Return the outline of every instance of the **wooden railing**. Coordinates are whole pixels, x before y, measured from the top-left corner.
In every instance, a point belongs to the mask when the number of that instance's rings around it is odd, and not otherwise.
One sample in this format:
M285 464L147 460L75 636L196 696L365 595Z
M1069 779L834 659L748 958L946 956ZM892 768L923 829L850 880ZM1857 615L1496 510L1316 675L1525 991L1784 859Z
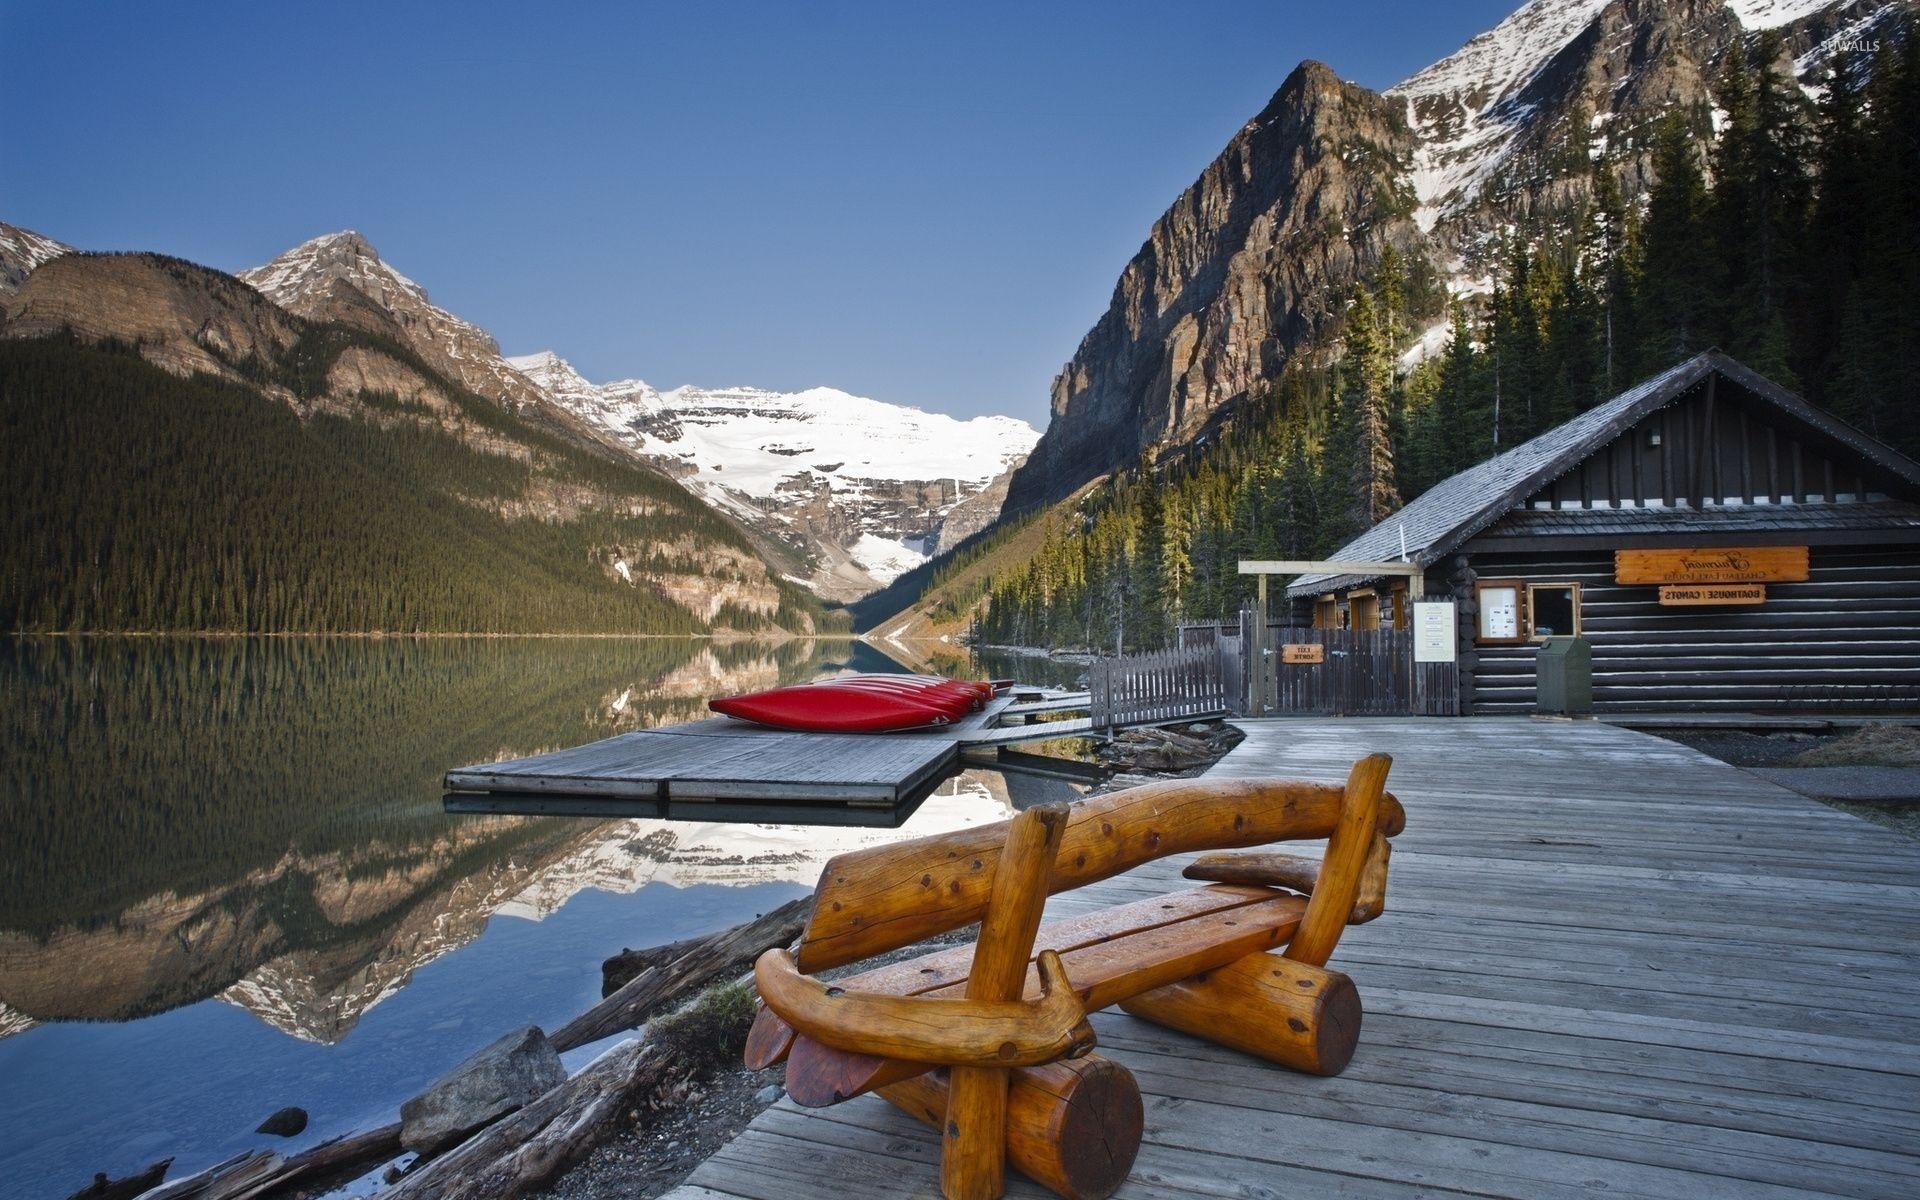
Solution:
M1216 645L1205 645L1134 656L1096 660L1089 673L1090 707L1094 728L1105 729L1222 714L1229 711L1229 694L1223 679L1221 651Z

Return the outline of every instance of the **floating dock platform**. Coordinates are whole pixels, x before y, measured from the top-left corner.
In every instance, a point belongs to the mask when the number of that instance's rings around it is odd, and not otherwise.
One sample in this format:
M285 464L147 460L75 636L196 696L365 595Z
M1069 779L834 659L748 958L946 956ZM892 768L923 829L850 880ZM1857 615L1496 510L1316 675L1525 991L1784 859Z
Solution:
M520 759L474 765L447 772L444 805L448 812L878 826L897 826L946 778L960 769L962 750L1093 733L1092 717L1066 715L1090 710L1088 694L1024 690L993 700L980 711L947 727L891 733L829 733L786 731L722 717L681 725L625 733L586 745ZM1001 722L1051 716L1064 718L1005 726Z

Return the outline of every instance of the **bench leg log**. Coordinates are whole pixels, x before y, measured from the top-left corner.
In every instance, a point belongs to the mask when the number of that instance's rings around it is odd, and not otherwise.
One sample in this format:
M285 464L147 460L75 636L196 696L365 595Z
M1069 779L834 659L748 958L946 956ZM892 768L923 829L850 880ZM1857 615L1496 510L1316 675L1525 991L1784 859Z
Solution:
M1006 1105L1005 1157L1008 1164L1068 1200L1104 1200L1126 1180L1138 1151L1143 1131L1143 1108L1139 1089L1131 1071L1093 1053L1085 1057L1012 1070ZM881 1087L877 1093L903 1111L935 1128L942 1128L949 1110L950 1087L947 1073L940 1070Z
M1277 953L1257 953L1225 966L1120 1002L1120 1007L1129 1014L1310 1074L1330 1076L1340 1073L1350 1061L1358 1042L1363 1011L1357 989L1346 974L1291 960Z

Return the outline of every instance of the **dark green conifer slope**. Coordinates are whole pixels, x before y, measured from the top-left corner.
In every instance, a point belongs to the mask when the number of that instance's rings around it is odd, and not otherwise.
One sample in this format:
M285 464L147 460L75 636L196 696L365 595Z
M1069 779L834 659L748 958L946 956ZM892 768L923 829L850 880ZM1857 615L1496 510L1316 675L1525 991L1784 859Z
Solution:
M645 578L652 572L699 574L712 565L684 547L716 546L751 558L745 538L666 478L592 453L446 384L468 420L531 450L530 461L477 449L390 397L362 393L358 414L317 410L305 416L247 386L202 375L181 379L125 349L49 338L0 342L0 472L7 500L0 513L0 631L696 633L709 625ZM820 610L809 595L781 580L783 606L770 618L731 608L718 619L733 626L811 627ZM521 511L535 490L591 495L601 500L571 515L527 515ZM364 336L324 329L301 344L315 356ZM637 581L629 585L609 574L615 548L624 548Z

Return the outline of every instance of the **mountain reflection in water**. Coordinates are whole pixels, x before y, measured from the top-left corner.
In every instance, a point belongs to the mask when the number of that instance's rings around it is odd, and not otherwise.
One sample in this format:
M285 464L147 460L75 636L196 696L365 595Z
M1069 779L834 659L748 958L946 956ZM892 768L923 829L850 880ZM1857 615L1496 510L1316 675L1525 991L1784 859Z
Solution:
M176 1174L266 1140L247 1131L284 1103L309 1107L314 1121L289 1150L386 1118L404 1096L498 1033L530 1021L552 1027L598 999L598 962L609 953L726 927L809 888L824 858L855 846L1004 818L1013 806L1000 775L974 772L947 782L900 831L514 817L450 817L441 812L439 777L449 766L552 750L635 728L700 718L709 696L885 664L864 647L842 643L483 639L29 639L0 641L0 1110L0 1175L23 1196L63 1196L103 1169L117 1174L177 1152ZM250 1030L219 1014L247 1012Z

